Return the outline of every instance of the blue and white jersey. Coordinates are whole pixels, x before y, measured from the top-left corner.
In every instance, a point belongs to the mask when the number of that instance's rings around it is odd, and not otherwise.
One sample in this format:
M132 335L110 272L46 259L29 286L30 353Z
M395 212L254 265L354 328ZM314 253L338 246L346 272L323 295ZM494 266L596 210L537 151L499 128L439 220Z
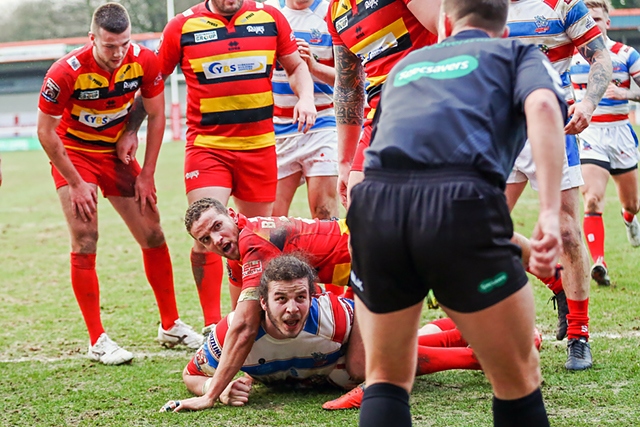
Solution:
M348 386L344 382L348 379L342 358L343 354L343 346L349 339L354 317L354 304L352 300L339 297L329 293L312 299L309 315L303 330L296 338L286 339L276 339L267 334L262 325L259 331L252 348L241 369L257 381L267 384L295 383L301 385L310 385L329 382L342 387ZM206 375L212 375L219 362L228 328L233 321L233 312L218 323L194 358L197 368ZM336 371L343 371L336 375Z
M630 89L631 83L631 79L637 77L640 73L640 56L635 49L622 43L613 41L607 38L606 45L610 53L613 69L612 83L622 88ZM628 121L628 116L630 108L628 100L619 100L603 98L598 105L592 116L592 122L599 123L621 122ZM573 88L578 101L582 100L586 92L590 67L589 63L578 53L573 56L571 69L570 69Z
M310 45L311 51L317 61L322 64L333 67L334 65L332 40L327 28L325 20L329 4L326 0L315 0L309 8L302 10L294 10L287 7L284 0L267 0L265 3L278 8L290 23L296 37L304 40ZM279 62L274 69L272 79L274 102L274 126L277 139L301 134L297 129L298 124L293 122L293 109L298 100L289 84L288 77ZM316 121L310 132L336 127L335 116L333 105L333 87L312 76L314 81L314 92L315 104L318 114Z
M509 37L518 38L524 42L537 45L541 51L545 53L560 76L565 93L565 99L571 102L573 98L569 73L572 58L575 48L583 45L600 36L601 33L582 0L512 0L510 3L507 23L509 30Z

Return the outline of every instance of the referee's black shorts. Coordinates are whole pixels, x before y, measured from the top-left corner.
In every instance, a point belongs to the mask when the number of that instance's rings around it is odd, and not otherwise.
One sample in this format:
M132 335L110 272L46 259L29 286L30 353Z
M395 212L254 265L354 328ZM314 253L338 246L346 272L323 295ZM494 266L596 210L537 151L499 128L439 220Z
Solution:
M475 312L496 304L522 288L528 281L522 265L520 248L510 242L513 232L513 226L503 192L497 185L491 184L474 171L465 169L457 170L439 169L424 171L389 170L367 170L363 181L352 189L347 221L350 230L352 250L352 286L358 296L373 313L385 313L409 307L421 301L431 288L441 304L458 312Z

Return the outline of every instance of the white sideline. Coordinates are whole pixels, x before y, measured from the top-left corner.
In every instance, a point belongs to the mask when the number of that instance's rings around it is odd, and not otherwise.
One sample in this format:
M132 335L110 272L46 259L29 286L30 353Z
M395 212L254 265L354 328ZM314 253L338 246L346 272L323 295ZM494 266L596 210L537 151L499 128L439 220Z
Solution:
M89 361L85 352L80 352L76 354L54 357L33 356L21 357L13 359L0 359L0 363L13 363L34 362L51 363L55 362L82 359ZM153 352L133 352L134 356L134 360L139 360L151 358L181 358L185 360L185 364L192 356L192 353L186 353L183 351L177 350L179 351L163 350L165 351Z
M81 359L87 359L86 353L83 352L72 355L53 357L43 357L39 356L23 357L12 359L0 359L0 363L14 363L33 362L52 363L62 361ZM184 350L162 350L158 352L134 352L134 359L140 360L150 358L167 358L184 359L186 364L187 359L191 357L192 353L185 354ZM640 338L640 331L629 331L622 333L596 332L589 335L591 341L601 338L609 339ZM566 340L558 341L555 339L555 335L543 335L543 345L555 344L556 345L565 345Z

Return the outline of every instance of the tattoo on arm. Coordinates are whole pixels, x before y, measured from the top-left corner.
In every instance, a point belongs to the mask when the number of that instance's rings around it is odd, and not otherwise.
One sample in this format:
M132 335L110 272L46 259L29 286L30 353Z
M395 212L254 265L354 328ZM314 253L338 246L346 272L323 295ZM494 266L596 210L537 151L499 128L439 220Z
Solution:
M133 105L129 114L129 119L126 126L126 132L137 132L147 115L146 111L143 104L142 97L140 96L136 96Z
M587 89L585 96L586 99L593 103L594 106L598 104L602 98L612 78L612 67L610 57L602 37L599 37L578 48L579 52L590 64L590 70L588 78Z
M349 50L345 46L335 45L334 50L336 78L336 84L334 90L334 101L337 124L358 125L362 125L364 116L365 94L364 87L365 77L363 68L359 59Z

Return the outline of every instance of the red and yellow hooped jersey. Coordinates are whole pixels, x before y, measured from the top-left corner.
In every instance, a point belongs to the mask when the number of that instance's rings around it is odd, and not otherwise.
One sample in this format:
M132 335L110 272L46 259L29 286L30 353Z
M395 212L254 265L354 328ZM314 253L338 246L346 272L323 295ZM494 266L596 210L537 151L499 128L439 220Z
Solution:
M367 101L372 110L376 108L382 86L393 66L410 52L437 42L437 35L428 32L405 5L411 0L332 0L326 18L329 31L332 36L334 45L344 45L361 60L366 76Z
M164 86L157 58L153 52L132 42L121 66L115 72L111 73L99 67L93 56L91 42L83 47L71 52L53 64L46 74L39 99L38 107L43 113L62 119L56 131L64 142L65 148L95 152L115 152L115 144L123 132L136 93L139 89L143 97L152 98L163 92Z
M307 257L310 264L316 271L319 283L331 283L342 287L348 283L351 266L351 259L348 247L349 233L345 219L333 220L308 219L285 217L259 217L249 218L239 215L238 225L240 229L238 244L241 261L228 261L229 279L231 283L244 289L258 286L266 263L271 259L284 253L301 252Z
M273 97L270 79L275 60L279 57L294 53L298 48L290 26L282 14L276 8L249 0L245 0L242 7L230 20L209 10L206 3L199 4L173 18L166 26L158 52L163 74L169 75L179 63L187 84L187 144L219 149L242 150L257 149L275 145L275 136L273 126Z

